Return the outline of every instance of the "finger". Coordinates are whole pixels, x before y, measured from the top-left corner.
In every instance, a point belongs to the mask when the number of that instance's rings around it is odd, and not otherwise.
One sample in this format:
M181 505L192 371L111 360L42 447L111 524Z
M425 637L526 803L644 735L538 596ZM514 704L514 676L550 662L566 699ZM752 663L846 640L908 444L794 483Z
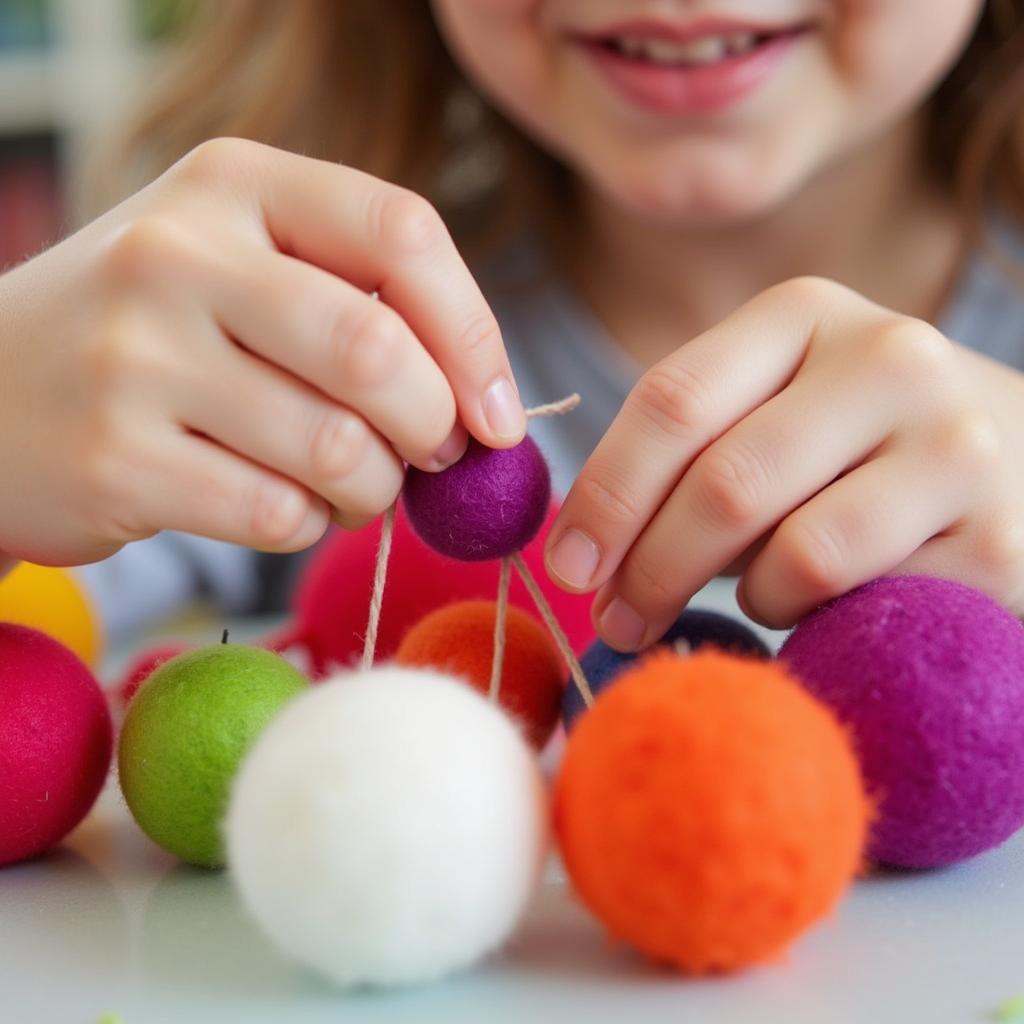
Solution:
M822 405L823 382L814 372L800 378L709 446L696 460L631 549L595 605L598 627L607 642L622 649L647 645L659 637L698 590L740 556L780 520L882 444L892 430L897 413L876 394L877 410L865 410L861 383L853 376ZM615 633L629 619L626 609L635 613L632 634ZM606 615L606 607L613 601L617 602Z
M759 557L751 564L737 589L742 608L752 618L774 628L788 627L816 606L908 562L914 552L955 523L966 505L961 485L948 474L936 474L932 463L915 451L884 454L843 477L782 522Z
M816 327L815 310L823 304L802 300L802 288L789 285L764 292L716 327L693 340L644 375L576 480L548 537L547 562L550 575L566 589L583 591L597 588L611 577L642 530L668 497L694 458L712 441L783 388L798 369Z
M236 140L222 140L201 148L179 173L196 174L206 182L211 174L237 183L259 205L266 225L278 248L348 280L366 292L377 290L382 301L397 311L435 359L451 383L463 422L482 443L503 448L519 442L525 432L525 419L497 322L437 212L421 197L356 170ZM259 169L259 174L240 173L237 165Z
M202 437L182 431L171 435L159 452L139 467L127 485L130 492L125 502L139 523L133 532L142 537L163 529L190 533L269 552L288 552L306 549L323 535L329 522L327 504L298 485L256 465Z
M403 483L404 467L388 443L357 414L333 402L290 375L227 343L211 349L206 386L200 386L180 398L180 414L187 426L252 461L300 483L355 520L379 515L395 501Z
M206 286L221 327L252 351L310 383L340 403L354 409L393 445L402 458L422 469L437 471L457 461L465 449L465 430L456 421L455 399L445 375L399 315L393 310L352 285L320 269L275 252L251 246L224 262ZM258 291L253 289L253 281L262 282Z

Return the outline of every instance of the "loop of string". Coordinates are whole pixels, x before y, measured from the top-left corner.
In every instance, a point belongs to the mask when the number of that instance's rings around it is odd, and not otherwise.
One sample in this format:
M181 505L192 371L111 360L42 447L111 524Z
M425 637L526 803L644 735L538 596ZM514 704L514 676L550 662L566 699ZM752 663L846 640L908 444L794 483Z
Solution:
M506 644L506 626L511 565L515 567L568 666L571 676L587 707L592 705L594 698L581 666L568 640L539 585L519 552L501 559L496 606L491 674L489 689L489 699L496 702L500 694L502 669ZM397 501L385 512L379 542L361 665L363 670L370 669L374 661L384 592L395 523ZM562 415L575 409L580 404L580 396L574 393L559 401L525 409L528 419Z

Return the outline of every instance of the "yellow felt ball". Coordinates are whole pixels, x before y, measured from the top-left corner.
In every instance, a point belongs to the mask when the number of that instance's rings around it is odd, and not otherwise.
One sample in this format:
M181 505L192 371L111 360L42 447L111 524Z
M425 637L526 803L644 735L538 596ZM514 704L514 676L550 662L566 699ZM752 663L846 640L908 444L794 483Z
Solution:
M100 624L82 588L71 572L65 569L21 563L0 580L0 622L10 622L34 628L50 636L72 650L90 667L95 667L101 655L102 643Z

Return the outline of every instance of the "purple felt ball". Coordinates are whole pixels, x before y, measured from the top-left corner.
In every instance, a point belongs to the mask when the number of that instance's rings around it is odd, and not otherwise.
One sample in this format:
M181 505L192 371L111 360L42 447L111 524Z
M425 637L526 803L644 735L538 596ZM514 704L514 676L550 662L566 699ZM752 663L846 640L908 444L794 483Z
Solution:
M1024 825L1024 627L1010 612L982 593L959 584L922 576L904 576L874 581L822 607L799 624L778 654L813 693L832 707L852 732L868 788L878 806L868 853L877 862L921 869L960 861L999 844Z
M427 473L411 467L407 473L403 491L403 499L411 525L422 540L441 554L465 561L483 561L502 557L521 550L534 538L545 519L551 496L550 473L546 462L533 440L527 437L512 449L495 450L471 440L465 455L456 463L440 473Z

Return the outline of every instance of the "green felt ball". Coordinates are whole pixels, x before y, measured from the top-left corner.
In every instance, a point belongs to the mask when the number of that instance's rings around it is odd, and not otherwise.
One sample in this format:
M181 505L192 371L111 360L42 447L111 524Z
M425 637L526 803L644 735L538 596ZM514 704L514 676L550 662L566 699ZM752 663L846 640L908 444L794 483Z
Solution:
M220 824L227 805L231 783L242 758L253 741L286 702L309 686L305 677L286 660L266 650L235 644L222 644L182 654L162 664L148 678L130 704L121 733L119 748L119 781L129 809L142 829L161 847L190 863L214 868L225 862Z

